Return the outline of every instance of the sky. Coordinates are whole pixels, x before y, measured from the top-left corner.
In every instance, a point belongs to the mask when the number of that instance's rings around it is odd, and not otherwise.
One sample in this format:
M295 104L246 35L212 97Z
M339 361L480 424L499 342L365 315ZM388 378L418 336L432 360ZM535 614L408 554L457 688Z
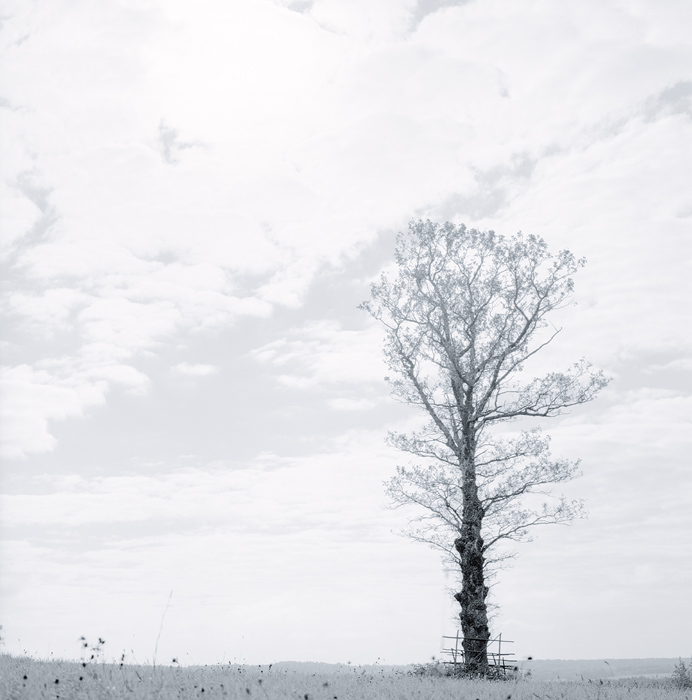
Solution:
M553 318L564 329L543 353L539 371L565 367L584 356L613 379L597 400L543 424L556 455L581 460L582 476L560 492L586 500L588 519L539 531L492 587L492 632L512 641L517 657L591 659L692 655L692 468L692 282L692 4L683 0L584 0L578 3L429 0L112 0L5 0L0 33L2 344L2 465L0 473L0 616L6 652L77 659L80 636L106 639L105 656L150 663L267 663L283 660L401 664L439 657L444 635L455 634L454 573L445 572L438 554L397 534L413 513L389 508L383 484L407 458L384 444L387 431L414 428L420 415L387 395L380 328L358 305L369 297L369 286L392 261L395 235L413 219L447 220L508 235L520 230L589 260L576 279L575 304Z

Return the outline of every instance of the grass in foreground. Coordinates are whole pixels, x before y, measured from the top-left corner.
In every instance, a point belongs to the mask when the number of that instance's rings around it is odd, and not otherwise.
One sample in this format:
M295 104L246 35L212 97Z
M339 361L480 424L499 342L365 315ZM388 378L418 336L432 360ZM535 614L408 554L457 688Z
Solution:
M0 659L0 698L7 700L63 699L68 700L170 699L297 700L591 700L692 700L692 690L674 689L669 681L638 679L605 682L544 682L527 680L493 681L466 680L442 677L417 677L401 673L367 672L356 667L346 672L334 674L311 674L282 670L242 666L160 667L37 660L1 654Z

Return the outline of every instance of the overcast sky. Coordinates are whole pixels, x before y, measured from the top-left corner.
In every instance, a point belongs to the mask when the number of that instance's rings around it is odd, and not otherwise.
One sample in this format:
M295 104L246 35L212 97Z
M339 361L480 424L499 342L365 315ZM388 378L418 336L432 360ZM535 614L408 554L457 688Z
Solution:
M545 425L557 456L582 459L583 478L563 488L569 498L585 497L590 519L540 532L493 588L493 632L514 640L517 655L544 658L678 657L691 655L692 449L692 41L692 4L684 0L582 0L576 3L485 0L100 0L5 0L1 37L3 354L0 616L8 652L76 657L79 635L106 638L106 652L141 662L177 658L184 663L297 660L405 663L439 656L442 634L454 634L453 575L445 575L438 554L396 535L408 514L388 509L382 484L406 458L383 445L386 431L416 425L417 413L387 397L379 328L356 305L368 298L370 282L392 261L394 235L418 217L543 236L554 251L566 247L589 261L576 280L576 306L554 320L565 329L543 356L546 371L586 357L614 378L599 399Z

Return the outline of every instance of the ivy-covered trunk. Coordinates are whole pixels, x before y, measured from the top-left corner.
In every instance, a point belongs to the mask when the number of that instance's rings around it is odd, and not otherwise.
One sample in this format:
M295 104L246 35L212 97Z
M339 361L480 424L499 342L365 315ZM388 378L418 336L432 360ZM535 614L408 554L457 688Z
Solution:
M489 632L486 601L488 590L484 580L484 565L483 542L481 531L483 512L477 489L475 470L471 457L465 469L463 489L463 522L460 535L455 541L455 548L459 555L462 578L462 590L454 596L461 606L460 617L466 670L473 673L486 674L488 666L487 649L490 636Z

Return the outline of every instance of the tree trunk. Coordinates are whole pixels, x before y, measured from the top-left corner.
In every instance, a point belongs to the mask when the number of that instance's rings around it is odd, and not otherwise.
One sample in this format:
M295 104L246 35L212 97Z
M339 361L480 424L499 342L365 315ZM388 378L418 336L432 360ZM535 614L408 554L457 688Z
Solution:
M486 600L488 589L484 582L484 569L483 540L481 536L481 529L483 514L482 507L478 496L475 478L475 471L472 467L466 470L464 485L463 523L461 536L455 540L455 547L460 556L462 577L462 590L454 596L461 606L460 616L466 669L473 673L486 674L488 667L487 651L489 634Z

